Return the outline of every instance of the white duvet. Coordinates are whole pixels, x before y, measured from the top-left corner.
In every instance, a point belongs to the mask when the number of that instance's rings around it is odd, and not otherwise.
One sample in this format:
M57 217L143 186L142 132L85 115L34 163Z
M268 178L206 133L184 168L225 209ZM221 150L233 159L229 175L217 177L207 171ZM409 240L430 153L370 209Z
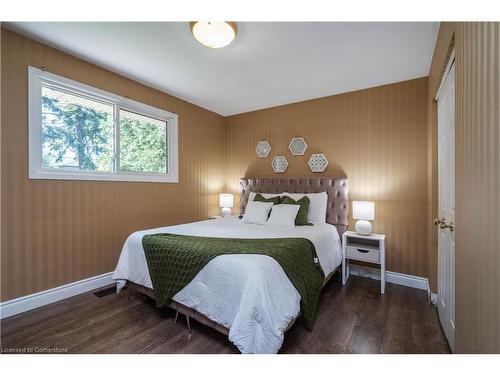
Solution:
M283 342L283 332L300 311L300 295L290 281L279 264L271 257L255 254L233 254L219 256L210 261L186 287L177 293L173 299L178 302L194 309L229 329L229 340L235 344L242 353L277 353ZM142 237L147 234L164 233L227 238L270 238L299 237L309 239L315 246L319 261L325 275L330 275L342 262L340 238L335 227L327 223L291 228L287 228L264 225L246 224L234 216L214 220L210 220L135 232L129 236L124 245L113 277L117 282L117 293L121 290L128 280L152 289L152 285L142 245Z

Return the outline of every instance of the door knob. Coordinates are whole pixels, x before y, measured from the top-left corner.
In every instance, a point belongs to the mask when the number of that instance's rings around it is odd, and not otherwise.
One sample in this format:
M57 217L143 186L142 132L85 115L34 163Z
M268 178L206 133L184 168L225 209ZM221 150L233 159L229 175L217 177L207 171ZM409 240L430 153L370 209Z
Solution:
M435 226L440 225L441 225L446 222L444 217L441 219L436 219L438 218L433 219L433 223Z
M452 222L446 223L447 222L443 222L440 224L440 228L443 229L450 229L453 233L455 226L456 225Z

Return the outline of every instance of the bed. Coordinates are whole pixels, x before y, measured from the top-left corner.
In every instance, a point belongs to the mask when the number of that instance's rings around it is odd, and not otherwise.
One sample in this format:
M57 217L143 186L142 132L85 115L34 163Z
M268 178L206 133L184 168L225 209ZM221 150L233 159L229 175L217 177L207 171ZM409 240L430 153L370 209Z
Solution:
M168 306L209 326L227 335L242 353L276 353L282 345L284 334L300 314L301 297L277 261L270 257L258 254L232 254L216 256L202 269L191 282L174 296ZM244 213L251 193L315 193L325 191L327 195L326 223L286 228L244 223L237 215L219 219L202 221L141 231L131 234L124 244L113 278L117 281L117 293L128 283L131 289L154 298L154 292L141 240L145 235L161 233L207 237L234 238L286 238L295 237L306 238L314 244L319 261L327 282L341 264L342 260L340 239L347 226L348 210L348 178L309 177L305 178L244 178L240 180L240 212Z

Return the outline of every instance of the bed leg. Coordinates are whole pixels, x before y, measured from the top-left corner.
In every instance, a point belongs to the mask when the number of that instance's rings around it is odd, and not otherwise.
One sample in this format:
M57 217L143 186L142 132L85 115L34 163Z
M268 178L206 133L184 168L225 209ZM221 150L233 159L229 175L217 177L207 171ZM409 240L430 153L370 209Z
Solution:
M176 312L174 320L174 324L178 323L177 322L179 312L177 309Z
M188 333L191 334L190 318L189 315L186 315L187 325L188 329Z
M128 300L130 301L133 294L133 290L134 288L132 283L128 283Z

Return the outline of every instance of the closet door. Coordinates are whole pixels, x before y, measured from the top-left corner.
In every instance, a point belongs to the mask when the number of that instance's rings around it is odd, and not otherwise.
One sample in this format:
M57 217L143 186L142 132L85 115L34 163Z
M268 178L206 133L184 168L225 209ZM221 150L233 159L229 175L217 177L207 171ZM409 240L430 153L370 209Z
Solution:
M454 224L455 220L455 66L453 62L445 77L444 82L439 92L438 103L438 183L439 217L435 222L438 226L438 310L441 323L451 349L454 351L455 329L455 232Z

